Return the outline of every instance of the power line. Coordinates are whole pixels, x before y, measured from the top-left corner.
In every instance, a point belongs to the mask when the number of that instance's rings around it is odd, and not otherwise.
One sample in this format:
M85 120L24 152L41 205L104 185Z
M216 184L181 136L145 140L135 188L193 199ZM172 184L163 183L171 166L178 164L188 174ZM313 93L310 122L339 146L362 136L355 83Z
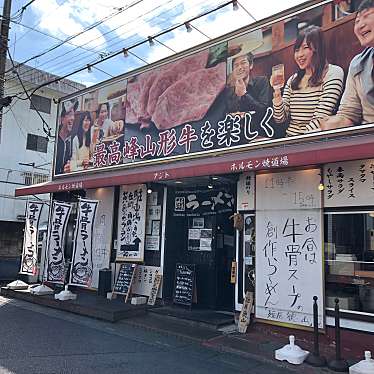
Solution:
M10 47L12 47L18 42L24 38L31 30L25 32L19 39L14 41L14 43L12 43L11 42ZM35 28L38 24L39 25L42 20L43 17L40 17L36 23L31 27L31 29ZM64 0L63 2L56 7L53 11L53 12L55 11L61 7L65 2ZM46 16L46 17L50 15L52 12L49 12ZM21 25L23 24L19 23L21 26L26 27L28 27L25 25ZM15 23L17 23L16 21Z
M157 33L151 36L153 38L157 38L168 33L173 31L180 27L184 27L186 22L191 22L200 18L208 15L233 3L234 0L232 0L222 4L211 10L205 12L188 20L168 28ZM123 53L125 49L130 53L130 50L140 46L148 42L148 38L134 44L131 46L112 53L111 55L104 58L99 61L95 61L90 63L91 67L103 62L111 59ZM75 74L83 71L87 69L87 65L74 71L46 82L37 86L33 91L32 89L31 95L32 95L41 88L71 76ZM28 96L28 92L26 92Z
M26 140L27 140L27 136L24 132L20 124L17 119L13 110L14 109L10 109L10 113L11 112L14 119L17 125L21 132L21 133L25 139ZM47 158L44 157L38 153L36 153L38 157L42 159L43 161L48 162Z
M54 135L52 135L52 129L44 119L43 117L35 106L30 95L29 94L24 85L23 82L19 76L17 71L14 68L15 73L17 76L22 87L24 92L29 100L31 105L41 119L43 124L43 130L47 136L48 140L50 139L48 138L54 138ZM15 67L13 60L10 53L9 48L8 50L8 54L13 68Z
M58 48L64 44L88 31L89 31L106 21L121 13L125 10L129 9L143 1L144 0L137 0L133 3L126 7L122 7L116 12L111 14L92 24L86 28L79 32L70 36L61 42L36 55L25 60L18 65L23 65L37 58L39 58L48 53ZM11 69L7 71L7 72L11 70Z
M136 18L126 23L121 25L115 29L103 34L103 36L115 31L133 22L146 15L163 6L167 3L173 2L170 0L156 7ZM62 64L63 64L66 69L69 65L73 65L79 61L86 60L86 65L87 63L88 54L82 58L82 54L77 54L72 57L79 57L76 59L67 64L66 65L66 61L62 61L56 64L51 66L50 68L54 68ZM47 62L54 61L61 57L67 58L65 56L79 48L77 47L72 50L64 54L60 55L55 58L50 59L40 65L41 66L49 63ZM210 13L220 8L218 6L203 13L194 18L198 18ZM117 36L101 44L98 47L107 43L120 37L121 36ZM112 47L120 43L125 42L121 39L120 41L111 44L109 47ZM177 8L177 6L172 9L162 14L164 15ZM136 44L143 39L138 39L132 43ZM199 30L196 30L209 39L211 39ZM99 62L96 60L94 61L89 61L90 66L95 62ZM24 76L30 69L22 73L21 76L25 77ZM160 17L159 15L151 19L151 21ZM158 25L163 23L166 21L155 23ZM131 39L136 35L132 35L127 39ZM89 43L99 38L96 38L89 41ZM223 6L227 5L227 2L222 4ZM131 31L137 29L134 28L126 32ZM139 59L146 63L148 63L145 60ZM205 2L203 0L200 4ZM102 59L98 60L102 62ZM59 75L63 75L60 72ZM140 58L136 55L135 57Z
M138 20L150 13L169 3L174 0L169 0L164 3L158 6L136 18L117 27L104 33L99 37L94 38L85 43L87 44L92 43L100 38L105 36L116 31L120 28ZM56 57L50 59L39 65L38 67L45 66L48 62L55 61L61 57L66 59L66 56L80 48L77 46L71 50ZM106 44L111 41L120 37L121 36L117 36L113 38L100 44L95 48L97 48ZM77 60L73 61L74 63L83 60L80 53L72 57L79 57ZM62 61L58 63L48 68L50 69L63 63L66 68L66 61ZM32 70L32 67L21 74L21 76ZM87 52L92 52L92 54L97 54L97 51L92 50ZM129 31L137 29L135 27ZM90 56L86 55L84 58ZM71 63L67 65L73 65Z
M34 2L36 1L34 0L30 0L27 4L22 7L17 11L16 11L12 17L16 17L21 16L21 18L24 12L27 8L28 7ZM19 14L19 15L16 14L20 13Z

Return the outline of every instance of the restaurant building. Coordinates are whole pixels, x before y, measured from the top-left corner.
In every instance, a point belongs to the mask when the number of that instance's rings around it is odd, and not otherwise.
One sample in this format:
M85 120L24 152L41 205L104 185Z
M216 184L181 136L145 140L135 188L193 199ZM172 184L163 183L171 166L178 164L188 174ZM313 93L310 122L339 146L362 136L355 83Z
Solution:
M319 327L333 326L334 299L339 297L342 314L342 327L374 333L374 124L364 120L352 126L315 132L308 124L304 133L290 136L290 116L279 122L270 76L277 76L285 83L297 70L294 47L298 35L312 25L322 29L328 63L342 68L345 83L351 59L363 49L353 33L356 11L343 3L313 1L174 56L67 97L61 101L56 133L58 138L63 126L62 117L72 109L74 113L74 126L70 136L74 147L70 157L61 156L60 141L56 139L54 174L52 182L16 189L16 196L52 193L54 201L73 203L72 212L68 221L64 255L67 262L72 256L77 202L81 197L98 201L93 239L93 273L90 288L98 288L98 270L109 267L118 272L120 262L137 263L139 284L133 293L149 295L149 288L140 290L140 280L159 272L163 277L159 297L166 302L175 300L175 271L177 263L192 265L195 272L193 306L215 310L240 311L246 291L254 292L254 313L257 321L303 328L312 326L312 296L318 296ZM341 77L340 93L332 105L335 112L346 85ZM311 122L325 120L327 116L316 108ZM319 83L321 105L327 84ZM86 139L82 134L84 126L89 127ZM243 81L246 85L244 94L239 92ZM240 62L248 67L238 72ZM231 216L240 212L242 221ZM286 89L282 88L284 103Z

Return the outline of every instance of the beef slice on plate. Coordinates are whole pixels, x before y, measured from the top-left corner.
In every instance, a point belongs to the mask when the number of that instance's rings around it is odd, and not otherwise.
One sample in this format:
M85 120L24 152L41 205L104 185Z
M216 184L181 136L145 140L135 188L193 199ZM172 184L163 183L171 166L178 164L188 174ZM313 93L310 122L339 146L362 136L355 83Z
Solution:
M169 129L187 122L200 120L204 117L218 95L224 89L226 82L226 63L221 63L216 66L208 69L203 69L187 74L170 87L160 96L154 113L151 119L159 130Z
M154 81L149 91L149 95L147 107L147 111L152 117L154 112L156 109L157 102L160 96L170 87L176 82L186 76L186 74L205 68L208 60L209 50L204 50L196 54L184 58L172 63L165 65L164 69L161 73L157 74L157 77Z

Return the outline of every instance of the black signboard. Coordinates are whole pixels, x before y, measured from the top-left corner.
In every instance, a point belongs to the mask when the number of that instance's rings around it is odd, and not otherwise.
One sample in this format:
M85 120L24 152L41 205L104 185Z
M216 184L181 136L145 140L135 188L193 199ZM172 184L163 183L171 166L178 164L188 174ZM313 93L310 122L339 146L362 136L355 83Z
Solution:
M189 264L184 264L176 263L175 283L174 294L174 298L173 302L176 304L180 304L184 305L191 306L193 301L194 296L195 278L195 265Z
M131 290L131 287L135 272L136 268L136 264L124 263L121 266L114 286L113 293L126 295L125 301L127 301L129 295Z

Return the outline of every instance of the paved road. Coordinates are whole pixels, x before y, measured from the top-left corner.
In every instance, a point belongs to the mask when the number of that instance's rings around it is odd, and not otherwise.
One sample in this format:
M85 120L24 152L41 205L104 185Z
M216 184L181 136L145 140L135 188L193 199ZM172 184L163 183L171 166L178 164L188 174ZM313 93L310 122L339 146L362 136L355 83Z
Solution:
M160 373L183 374L187 373L202 374L220 374L239 373L262 374L290 374L288 370L227 353L220 353L194 343L136 328L124 323L112 324L51 309L16 300L10 300L0 297L0 374L87 374L94 373L101 374L128 373L135 374L142 373L153 374Z

